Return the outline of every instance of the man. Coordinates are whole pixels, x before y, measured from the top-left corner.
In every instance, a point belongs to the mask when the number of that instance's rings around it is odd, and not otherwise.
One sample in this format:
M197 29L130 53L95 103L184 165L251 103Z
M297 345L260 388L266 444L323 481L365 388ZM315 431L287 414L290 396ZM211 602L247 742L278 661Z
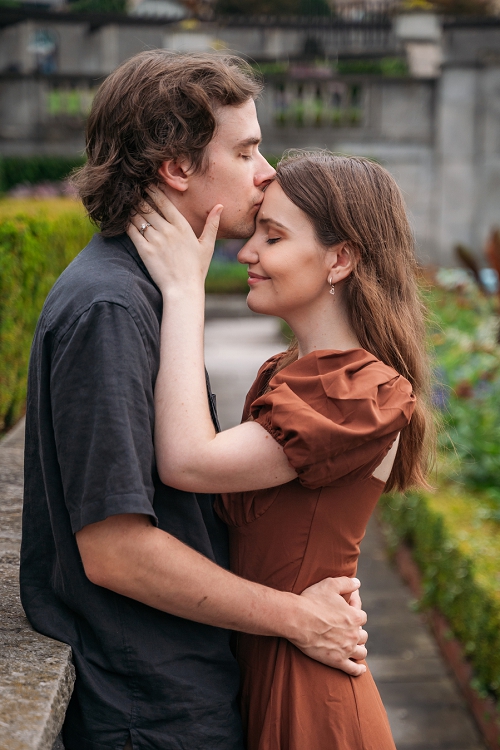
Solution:
M148 185L160 184L198 233L215 202L224 204L221 237L245 237L252 233L263 191L275 173L259 153L260 132L253 103L261 88L239 61L213 56L186 56L152 50L127 61L104 82L95 100L88 124L87 164L76 178L84 204L101 231L61 276L47 299L35 335L30 366L26 437L26 468L21 569L22 602L35 629L71 645L77 676L63 731L66 750L198 750L243 750L243 741L237 708L238 672L229 647L229 629L286 637L312 657L357 675L365 668L351 660L365 657L364 613L346 603L359 584L349 579L327 579L298 596L274 590L237 578L227 571L226 530L214 515L211 497L182 492L162 485L155 470L153 389L158 368L161 297L125 232L131 215L145 197Z

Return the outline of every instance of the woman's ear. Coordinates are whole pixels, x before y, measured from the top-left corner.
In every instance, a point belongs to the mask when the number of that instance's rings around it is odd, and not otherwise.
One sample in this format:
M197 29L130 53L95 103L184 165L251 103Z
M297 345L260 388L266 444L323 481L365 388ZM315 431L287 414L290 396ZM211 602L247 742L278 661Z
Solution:
M328 253L328 272L333 284L340 282L350 275L355 265L355 252L348 242L342 242L332 247Z
M192 172L192 168L188 159L184 158L168 160L162 163L158 171L158 176L161 183L181 193L185 192L188 187L189 178Z

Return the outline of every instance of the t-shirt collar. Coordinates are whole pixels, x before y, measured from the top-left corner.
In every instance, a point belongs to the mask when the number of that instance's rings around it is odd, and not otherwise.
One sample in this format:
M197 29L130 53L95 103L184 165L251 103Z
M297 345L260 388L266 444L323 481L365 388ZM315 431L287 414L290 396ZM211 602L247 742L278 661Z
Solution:
M115 238L124 248L137 264L151 283L160 291L153 279L149 273L136 248L134 244L130 238L125 232Z

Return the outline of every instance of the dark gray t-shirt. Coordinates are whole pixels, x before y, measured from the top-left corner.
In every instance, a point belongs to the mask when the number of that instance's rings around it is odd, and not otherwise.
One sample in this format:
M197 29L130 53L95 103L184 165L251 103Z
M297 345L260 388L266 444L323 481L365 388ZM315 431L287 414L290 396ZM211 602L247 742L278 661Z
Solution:
M236 705L239 672L229 647L229 632L170 615L90 583L85 575L74 534L83 527L118 513L146 513L158 526L226 568L228 563L226 529L213 512L213 496L185 493L163 485L156 474L152 434L154 422L153 390L159 364L159 329L162 310L161 297L127 235L107 239L97 234L56 282L44 305L34 338L30 362L26 428L25 487L21 560L21 600L34 629L71 645L78 677L63 731L66 750L122 750L130 731L135 750L240 750L243 746L240 720Z

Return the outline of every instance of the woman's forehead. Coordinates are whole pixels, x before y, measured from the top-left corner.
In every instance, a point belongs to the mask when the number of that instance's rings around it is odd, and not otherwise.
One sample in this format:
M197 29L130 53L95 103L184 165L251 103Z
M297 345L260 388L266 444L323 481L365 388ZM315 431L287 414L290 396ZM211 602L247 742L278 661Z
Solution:
M280 186L278 181L274 180L267 188L264 195L264 199L260 208L257 218L258 225L272 224L286 229L290 229L299 223L303 223L305 216L304 212L293 203L286 195Z

